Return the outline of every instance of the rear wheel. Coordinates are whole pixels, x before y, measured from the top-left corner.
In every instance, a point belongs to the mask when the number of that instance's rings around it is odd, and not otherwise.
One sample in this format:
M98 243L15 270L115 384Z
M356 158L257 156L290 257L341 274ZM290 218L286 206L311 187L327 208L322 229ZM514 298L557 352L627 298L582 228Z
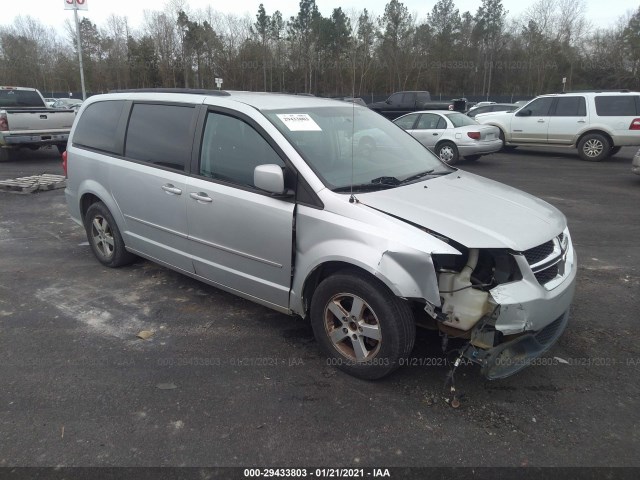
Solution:
M578 143L578 151L579 155L582 160L597 162L605 159L610 155L611 147L609 140L603 135L596 133L588 134L582 137Z
M415 341L415 325L411 310L406 302L398 298L384 285L375 279L365 277L359 272L346 270L332 275L321 282L314 293L311 304L311 321L315 337L321 348L328 358L328 363L354 376L365 379L378 379L394 371L411 352Z
M0 162L7 162L16 160L16 152L14 149L0 148Z
M610 151L610 156L616 155L620 151L622 147L618 146L616 147L612 147Z
M456 145L451 142L446 141L439 144L436 148L436 154L441 160L449 165L452 165L458 162L459 158L459 153Z
M104 265L110 267L119 267L133 262L137 257L125 249L125 245L115 221L107 207L101 202L96 202L89 207L85 216L85 228L88 240L94 254L99 261Z

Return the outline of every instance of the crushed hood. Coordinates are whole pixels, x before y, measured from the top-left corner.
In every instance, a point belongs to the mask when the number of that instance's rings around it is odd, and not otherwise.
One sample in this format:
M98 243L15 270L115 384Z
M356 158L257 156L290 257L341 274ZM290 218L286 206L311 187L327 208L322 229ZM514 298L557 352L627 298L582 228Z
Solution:
M357 198L362 204L421 226L452 239L470 248L509 248L519 252L544 243L562 232L566 225L566 219L560 211L546 202L526 193L494 181L462 171L458 171L447 175L391 189L367 193L358 193Z

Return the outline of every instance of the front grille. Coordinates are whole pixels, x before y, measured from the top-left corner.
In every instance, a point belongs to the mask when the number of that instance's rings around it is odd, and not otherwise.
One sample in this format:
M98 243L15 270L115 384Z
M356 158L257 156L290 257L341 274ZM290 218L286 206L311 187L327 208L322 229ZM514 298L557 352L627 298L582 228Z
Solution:
M563 325L564 314L535 334L536 340L542 345L546 346L553 342L557 336L560 332L558 331Z
M544 270L534 273L535 277L541 285L543 285L552 280L558 275L559 271L559 266L560 265L556 264Z
M553 239L543 244L532 248L523 252L524 255L530 265L533 265L545 259L554 252L554 248Z

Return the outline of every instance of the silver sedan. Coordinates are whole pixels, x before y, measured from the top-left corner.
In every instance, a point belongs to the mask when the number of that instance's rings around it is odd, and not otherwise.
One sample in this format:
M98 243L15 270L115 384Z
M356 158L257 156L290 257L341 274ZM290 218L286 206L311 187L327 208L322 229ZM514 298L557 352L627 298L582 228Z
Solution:
M504 144L499 137L499 131L497 127L481 124L459 112L439 111L419 111L402 116L394 120L394 123L405 130L437 155L441 160L450 165L456 163L462 156L467 160L475 161L481 156L499 151Z

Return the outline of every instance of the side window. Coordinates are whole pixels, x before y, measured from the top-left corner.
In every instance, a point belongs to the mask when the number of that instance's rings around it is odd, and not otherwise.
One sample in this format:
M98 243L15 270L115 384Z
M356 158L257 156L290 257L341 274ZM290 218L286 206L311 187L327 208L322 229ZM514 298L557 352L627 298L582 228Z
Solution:
M74 145L81 146L113 154L122 155L122 140L118 138L116 133L125 103L124 101L104 101L91 104L85 110L79 119L72 141Z
M525 109L531 111L531 116L546 116L549 114L549 110L553 101L553 97L545 97L536 100L530 103Z
M573 97L563 97L559 98L556 107L554 116L586 116L586 103L584 97L578 96Z
M631 95L606 95L601 96L596 96L595 99L596 112L598 116L634 116L639 115L636 108L636 98Z
M417 126L418 129L434 129L438 128L438 124L440 120L442 120L440 116L435 114L430 113L422 114Z
M200 175L231 182L242 185L254 186L254 170L256 166L266 164L276 164L284 168L284 162L261 135L249 125L241 120L227 115L209 112L207 116L200 155Z
M402 101L402 105L411 105L415 104L415 100L416 96L415 92L408 92L403 94Z
M417 95L417 101L423 103L421 102L426 102L430 101L430 94L427 92L418 92Z
M390 96L388 100L391 105L398 105L402 103L402 98L403 94L399 93L398 94L394 94Z
M405 130L412 129L418 116L417 114L411 114L403 117L399 119L395 122L398 126Z
M183 171L186 163L190 160L193 134L192 123L196 109L189 106L183 106L152 104L135 104L130 117L126 137L125 156L132 159L148 162L156 165Z
M446 121L441 117L440 117L437 124L435 128L438 129L446 129Z

